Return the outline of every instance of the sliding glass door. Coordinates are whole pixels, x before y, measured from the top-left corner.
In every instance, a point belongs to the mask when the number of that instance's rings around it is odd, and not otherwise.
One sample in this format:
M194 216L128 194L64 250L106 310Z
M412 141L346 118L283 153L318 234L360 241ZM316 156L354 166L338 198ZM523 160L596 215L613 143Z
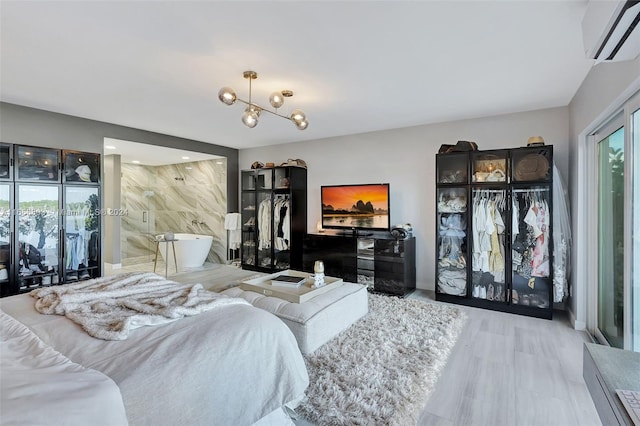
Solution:
M632 251L629 265L631 281L629 285L630 291L628 296L631 301L630 311L629 313L631 328L630 332L631 340L629 348L636 352L640 352L640 95L636 95L636 101L631 107L630 130L630 139L633 153L632 160L634 165L632 174L631 231Z
M624 332L623 309L624 303L623 280L624 240L623 236L624 226L624 127L618 127L617 121L603 130L605 137L598 141L598 288L598 328L611 346L622 348Z
M597 233L597 277L594 306L596 323L592 330L598 339L618 348L640 351L640 265L640 243L640 94L636 94L625 105L623 110L607 124L594 133L597 157L596 165L597 187L597 226L593 231Z

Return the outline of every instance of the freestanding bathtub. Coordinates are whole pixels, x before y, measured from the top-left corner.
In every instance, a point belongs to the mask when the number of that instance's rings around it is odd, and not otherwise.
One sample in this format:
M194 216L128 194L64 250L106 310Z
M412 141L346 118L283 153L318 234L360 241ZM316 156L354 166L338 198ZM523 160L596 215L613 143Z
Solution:
M213 240L213 236L208 235L190 234L178 233L174 235L175 255L178 269L199 267L203 265L209 253ZM168 253L168 265L169 269L175 265L174 257L171 243L166 247L167 241L159 241L159 250L164 261L167 261L165 257Z

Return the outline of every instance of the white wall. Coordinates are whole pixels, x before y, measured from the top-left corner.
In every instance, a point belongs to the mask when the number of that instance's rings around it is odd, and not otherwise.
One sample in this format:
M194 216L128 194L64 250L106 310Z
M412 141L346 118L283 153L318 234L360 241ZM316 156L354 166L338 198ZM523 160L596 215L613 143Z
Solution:
M376 132L265 147L239 150L239 169L249 169L253 161L281 163L290 158L301 158L308 164L308 211L307 230L313 232L320 217L320 185L390 182L391 192L391 223L412 223L417 242L417 288L435 290L435 156L441 144L465 140L476 141L482 150L525 146L528 138L534 135L542 135L547 144L553 144L555 161L566 182L568 174L569 115L567 106L549 109Z
M633 61L609 63L601 63L593 67L583 82L569 105L570 119L570 136L569 183L571 203L575 207L572 211L572 224L574 247L572 258L573 272L571 276L572 292L569 307L572 314L575 328L584 329L587 323L588 290L595 285L594 281L597 277L589 271L588 247L596 244L595 238L596 234L592 232L586 214L589 207L586 203L587 194L595 190L585 183L589 174L594 172L586 167L587 158L593 147L589 147L584 134L594 131L640 87L640 57Z

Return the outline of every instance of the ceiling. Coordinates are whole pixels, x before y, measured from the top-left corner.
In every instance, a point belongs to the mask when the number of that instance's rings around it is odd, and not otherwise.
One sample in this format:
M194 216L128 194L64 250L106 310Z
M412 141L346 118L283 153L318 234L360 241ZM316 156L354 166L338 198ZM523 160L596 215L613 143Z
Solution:
M239 149L567 105L594 62L584 57L581 24L587 1L263 1L66 2L4 1L0 2L0 97L3 101L183 137ZM253 82L253 101L267 107L269 93L287 88L295 92L278 111L286 115L296 107L306 112L310 125L302 132L287 120L263 113L257 128L250 129L241 124L242 106L226 106L216 99L221 86L232 86L243 100L248 97L248 81L241 76L244 70L256 70L259 78Z
M155 146L152 150L148 150L149 146L141 143L110 138L104 138L104 155L111 155L115 154L120 155L121 162L126 163L139 164L149 166L157 166L171 164L178 164L195 162L199 161L214 160L218 161L222 164L226 163L226 158L219 156L159 146Z

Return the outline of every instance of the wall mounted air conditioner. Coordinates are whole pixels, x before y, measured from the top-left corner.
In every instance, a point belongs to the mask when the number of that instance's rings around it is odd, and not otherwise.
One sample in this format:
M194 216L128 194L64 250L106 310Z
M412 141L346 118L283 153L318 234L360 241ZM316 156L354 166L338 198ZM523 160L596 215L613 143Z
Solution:
M587 57L594 59L598 62L607 61L621 61L634 59L640 55L640 0L612 1L592 1L588 4L582 24L584 46Z

